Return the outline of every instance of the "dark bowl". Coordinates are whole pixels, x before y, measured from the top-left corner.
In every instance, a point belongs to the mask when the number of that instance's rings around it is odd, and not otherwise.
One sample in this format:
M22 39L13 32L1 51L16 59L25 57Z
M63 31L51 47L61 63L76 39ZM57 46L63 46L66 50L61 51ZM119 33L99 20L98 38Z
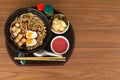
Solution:
M31 8L23 8L19 9L13 12L8 18L5 24L5 26L4 31L7 44L10 44L10 47L19 52L27 53L31 53L36 52L41 49L44 49L49 41L51 36L51 30L49 21L47 17L41 12L35 9ZM11 37L10 28L11 23L15 20L15 18L20 16L21 14L28 13L28 12L32 13L36 15L41 18L44 22L45 23L47 32L46 33L46 38L44 40L43 44L40 46L39 46L36 48L32 50L30 50L20 49L17 45L13 44L15 43L11 40L10 35Z

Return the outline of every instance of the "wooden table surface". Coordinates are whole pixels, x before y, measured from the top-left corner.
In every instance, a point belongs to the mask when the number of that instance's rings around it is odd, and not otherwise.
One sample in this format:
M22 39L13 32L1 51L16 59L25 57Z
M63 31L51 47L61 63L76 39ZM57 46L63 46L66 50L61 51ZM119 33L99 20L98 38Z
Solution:
M4 0L0 0L0 80L59 80L57 79L64 80L120 80L120 0L7 0L9 1ZM75 35L75 45L74 50L71 57L67 63L63 66L17 66L13 63L8 54L5 44L4 29L5 22L10 13L17 9L24 7L29 7L34 6L39 3L40 2L47 4L51 4L57 9L64 13L72 24L73 26L74 31Z

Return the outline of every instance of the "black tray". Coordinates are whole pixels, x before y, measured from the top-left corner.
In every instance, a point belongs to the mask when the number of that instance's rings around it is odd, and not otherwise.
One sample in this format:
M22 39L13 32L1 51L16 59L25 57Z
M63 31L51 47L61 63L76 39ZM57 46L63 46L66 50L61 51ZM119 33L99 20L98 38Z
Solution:
M63 36L67 38L69 42L70 46L68 51L64 54L63 55L65 58L66 56L66 61L58 61L60 62L56 61L25 61L26 63L24 65L63 65L67 62L70 57L74 47L74 34L71 23L68 30L68 31L63 34L56 34L52 32L50 40L45 48L46 51L52 52L51 48L50 47L51 40L56 36ZM19 60L14 60L14 57L18 57L18 54L21 52L17 52L13 49L12 48L6 41L6 46L10 57L14 62L16 65L22 65L24 64L21 64ZM57 14L63 14L59 11L54 9L54 13ZM31 57L34 55L32 54L26 54L25 57ZM36 9L36 7L31 7L34 8Z

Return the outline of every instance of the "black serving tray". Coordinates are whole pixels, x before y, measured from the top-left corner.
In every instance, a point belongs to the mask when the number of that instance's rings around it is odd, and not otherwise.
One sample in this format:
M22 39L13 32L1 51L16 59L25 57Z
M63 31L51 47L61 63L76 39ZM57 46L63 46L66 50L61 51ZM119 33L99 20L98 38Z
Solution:
M52 52L51 47L50 49L50 44L52 39L57 36L63 36L67 38L69 42L69 46L70 44L68 51L64 54L63 55L65 58L66 56L66 61L25 61L25 64L24 65L63 65L67 62L71 55L74 47L74 38L75 40L74 35L73 29L71 23L70 24L69 29L63 34L56 34L52 32L51 35L51 37L47 45L44 49L47 51ZM24 64L21 64L19 60L14 60L14 57L18 57L18 54L21 53L16 51L10 46L9 42L8 44L6 40L6 46L10 57L16 65L22 65ZM63 14L61 12L55 9L54 10L54 14ZM32 54L25 54L25 57L34 57L34 55ZM37 9L36 7L32 7L32 8Z

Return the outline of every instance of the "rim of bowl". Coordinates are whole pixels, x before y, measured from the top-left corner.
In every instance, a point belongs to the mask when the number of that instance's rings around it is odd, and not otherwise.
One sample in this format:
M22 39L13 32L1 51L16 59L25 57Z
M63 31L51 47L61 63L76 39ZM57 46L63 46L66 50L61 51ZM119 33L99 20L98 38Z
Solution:
M66 37L62 36L57 36L53 38L50 45L52 51L56 54L65 54L68 50L70 45L68 39ZM67 43L67 48L64 52L60 53L55 51L52 46L54 40L58 38L63 38Z
M57 32L56 31L52 29L52 27L51 27L51 30L53 33L55 33L55 34L64 34L69 29L70 24L69 21L66 19L67 20L67 28L64 31L61 32ZM64 15L63 14L57 14L57 15L60 15L64 17ZM51 23L52 23L52 22ZM52 25L51 25L52 26Z

